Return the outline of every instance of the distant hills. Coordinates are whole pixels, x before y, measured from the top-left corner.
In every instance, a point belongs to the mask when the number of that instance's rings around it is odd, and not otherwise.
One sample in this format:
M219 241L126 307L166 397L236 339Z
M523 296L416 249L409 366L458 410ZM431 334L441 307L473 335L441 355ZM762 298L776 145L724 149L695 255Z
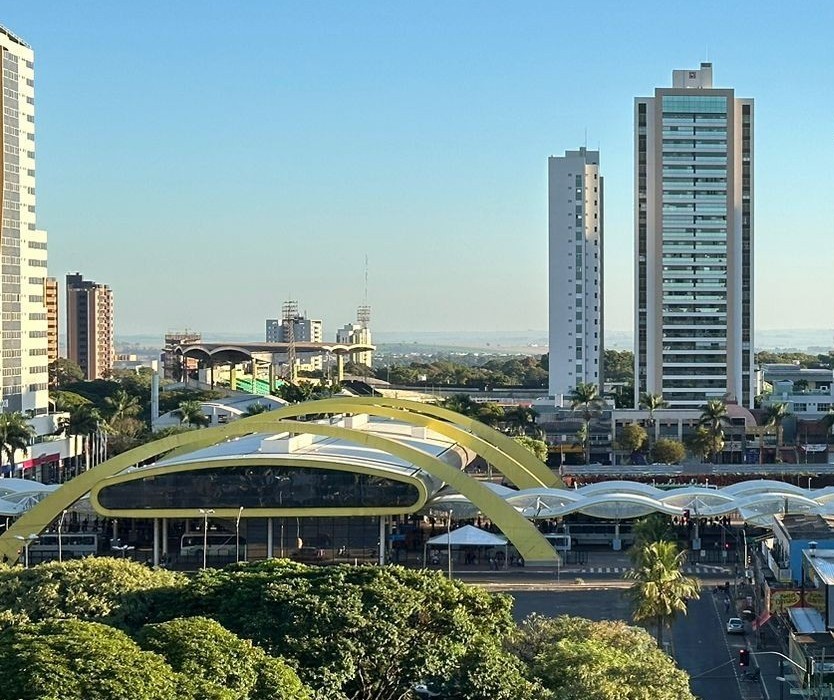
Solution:
M373 333L374 342L382 351L398 353L426 353L442 350L448 352L482 352L492 354L518 353L543 354L547 349L547 332L542 330L519 331L378 331ZM827 352L834 347L834 329L786 329L782 330L761 330L756 333L755 344L757 349L818 353ZM141 349L161 349L164 333L157 335L117 335L116 343L120 350ZM610 330L606 332L605 344L608 349L632 350L632 331ZM261 341L264 337L259 333L247 333L237 334L204 332L203 339L208 342L238 341L243 342Z

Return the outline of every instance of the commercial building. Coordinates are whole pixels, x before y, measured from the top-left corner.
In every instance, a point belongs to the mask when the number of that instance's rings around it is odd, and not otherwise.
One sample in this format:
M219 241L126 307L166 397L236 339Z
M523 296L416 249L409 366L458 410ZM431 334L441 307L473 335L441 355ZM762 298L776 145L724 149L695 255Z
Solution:
M290 319L266 319L266 343L286 343L290 341L289 324L292 323L293 338L294 342L313 342L318 343L323 342L323 321L314 319L309 319L302 315L298 315Z
M3 309L0 338L0 373L2 377L2 411L25 411L34 415L48 413L48 376L47 313L44 288L47 263L47 235L36 228L35 194L34 58L32 47L0 25L0 53L2 66L0 100L0 144L2 148L2 169L0 173L0 231L3 241L3 268L2 281Z
M603 179L600 174L598 152L581 148L576 151L567 151L564 156L550 157L548 162L549 212L549 393L561 405L561 398L567 395L580 383L602 384L603 332Z
M67 330L68 358L80 366L87 380L107 377L112 370L114 354L113 305L113 291L106 285L83 279L81 273L67 274L66 281Z
M337 344L348 345L359 345L368 346L372 345L371 331L369 327L370 315L370 306L359 306L357 313L357 322L348 324L337 330L336 339ZM350 353L350 362L370 367L372 366L373 350L363 350Z
M58 306L58 283L56 278L52 277L47 277L44 286L44 296L46 308L47 320L47 357L50 364L56 361L59 355L59 343L58 339L59 331Z
M635 398L644 392L662 394L672 408L697 408L708 400L726 396L744 406L753 407L753 100L736 98L734 90L713 88L712 65L704 62L698 70L673 70L673 87L655 89L654 96L635 99Z

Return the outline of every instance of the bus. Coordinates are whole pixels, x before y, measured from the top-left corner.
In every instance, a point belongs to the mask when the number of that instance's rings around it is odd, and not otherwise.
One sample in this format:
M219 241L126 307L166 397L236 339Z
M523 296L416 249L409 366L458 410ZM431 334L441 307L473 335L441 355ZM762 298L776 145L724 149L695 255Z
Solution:
M97 555L100 551L101 540L98 534L90 533L64 533L60 534L61 542L61 557L65 559L80 558ZM58 534L43 534L29 546L29 556L32 561L37 562L59 558Z
M210 532L206 535L199 533L185 533L181 539L180 552L181 556L202 556L205 547L207 556L230 557L234 558L238 552L241 559L246 559L246 540L242 537L237 538L235 533L217 532Z
M556 551L563 552L571 551L572 547L571 535L565 534L550 533L544 535L545 539L551 544Z

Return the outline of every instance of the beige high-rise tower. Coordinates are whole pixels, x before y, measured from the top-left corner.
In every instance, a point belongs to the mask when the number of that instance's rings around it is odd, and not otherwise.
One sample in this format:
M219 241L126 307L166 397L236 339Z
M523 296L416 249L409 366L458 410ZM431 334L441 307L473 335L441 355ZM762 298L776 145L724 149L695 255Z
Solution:
M83 279L80 273L66 275L67 334L68 358L79 365L83 371L86 379L107 378L112 370L114 355L113 298L112 290L106 285Z
M724 398L752 408L753 337L753 100L736 98L733 89L713 88L711 63L702 63L699 69L673 71L673 87L656 89L653 96L635 100L635 398L644 392L662 394L671 407L698 408L712 398Z
M47 263L47 235L36 228L34 55L30 46L6 28L0 26L0 153L0 254L2 258L2 315L0 319L0 375L3 381L0 408L3 412L22 411L34 415L46 414L48 410L48 345L47 312L44 293Z

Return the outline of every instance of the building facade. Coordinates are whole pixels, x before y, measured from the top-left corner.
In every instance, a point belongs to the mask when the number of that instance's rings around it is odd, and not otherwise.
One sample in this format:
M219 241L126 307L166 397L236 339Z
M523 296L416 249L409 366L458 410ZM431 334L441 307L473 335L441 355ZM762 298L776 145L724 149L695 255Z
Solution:
M109 286L84 279L80 273L66 275L67 334L68 358L79 365L88 380L107 377L112 370L114 357L113 294Z
M0 144L2 148L2 165L0 171L0 197L2 244L2 316L0 320L0 374L2 378L2 398L0 402L3 411L23 411L35 415L48 413L48 349L47 312L44 289L47 263L47 233L36 229L35 194L34 58L32 49L21 39L0 25L0 60L2 64L0 100Z
M322 320L308 319L301 315L292 319L294 342L323 342L323 324ZM265 339L269 343L284 343L289 342L289 319L267 319Z
M47 357L50 364L56 361L59 355L59 321L58 298L58 283L56 278L52 277L47 277L44 286L44 294L47 318L47 344L48 348Z
M372 343L370 328L361 323L349 323L337 330L336 341L339 344L349 345L353 344L362 345L371 345ZM373 354L371 350L353 352L350 355L350 361L354 363L370 367L372 366Z
M654 96L635 99L635 400L644 392L662 394L671 407L695 408L714 398L726 397L750 408L753 402L753 100L736 98L733 90L713 88L712 65L704 62L698 70L673 70L673 88L656 88Z
M549 393L559 404L580 383L602 384L603 330L603 179L600 174L598 152L581 148L576 151L567 151L564 156L550 157L548 162L549 240Z

